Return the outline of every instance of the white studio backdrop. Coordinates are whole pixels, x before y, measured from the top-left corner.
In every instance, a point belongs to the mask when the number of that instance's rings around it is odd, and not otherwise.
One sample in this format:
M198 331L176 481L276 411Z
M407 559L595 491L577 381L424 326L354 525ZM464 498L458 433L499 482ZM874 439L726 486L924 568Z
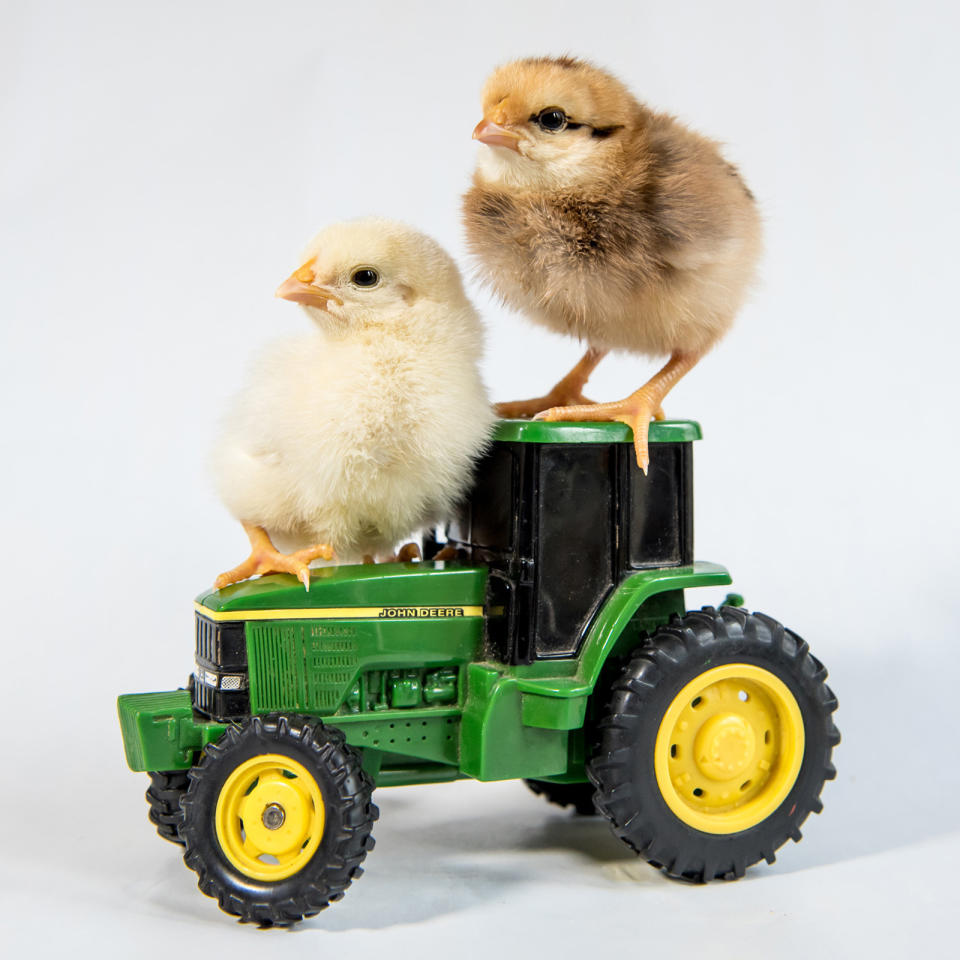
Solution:
M327 222L372 213L406 220L438 238L467 270L458 203L473 166L481 84L494 65L520 55L569 52L592 59L619 74L640 97L723 142L763 206L768 246L760 285L730 336L667 397L667 416L699 419L706 438L696 448L697 557L727 564L749 607L773 614L805 636L827 665L840 700L839 780L825 789L825 815L808 821L805 841L743 884L684 890L624 857L599 825L574 826L510 783L381 792L382 819L366 877L332 910L275 946L294 953L341 947L431 952L432 946L480 954L480 931L496 929L498 950L520 952L523 933L560 956L581 954L597 917L613 941L636 935L631 919L644 916L643 945L753 945L770 956L801 955L800 928L819 917L841 957L844 944L894 957L904 944L942 945L952 850L958 850L960 776L952 756L957 625L956 368L958 316L954 299L958 197L956 7L948 3L590 2L387 3L2 3L0 7L0 386L3 390L4 700L0 938L24 956L54 954L69 940L83 956L137 944L141 956L164 956L163 936L228 937L237 956L265 943L224 918L146 821L142 778L126 772L114 710L116 694L182 684L192 662L192 597L243 552L244 536L213 495L205 461L222 410L257 347L308 322L273 293L307 238ZM489 329L483 372L495 400L535 395L570 368L581 348L508 313L470 282ZM587 391L598 400L623 396L651 375L654 362L608 357Z

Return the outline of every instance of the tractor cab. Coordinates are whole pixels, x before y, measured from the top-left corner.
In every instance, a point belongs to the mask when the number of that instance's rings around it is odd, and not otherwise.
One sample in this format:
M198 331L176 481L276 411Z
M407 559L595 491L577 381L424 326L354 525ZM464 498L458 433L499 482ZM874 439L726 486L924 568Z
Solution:
M699 424L687 421L652 423L650 430L650 464L647 476L637 466L629 428L619 423L580 424L502 421L491 448L476 470L476 483L448 529L449 541L469 563L489 567L486 641L488 657L511 665L576 656L600 608L623 579L637 570L688 565L693 562L692 442L701 437Z

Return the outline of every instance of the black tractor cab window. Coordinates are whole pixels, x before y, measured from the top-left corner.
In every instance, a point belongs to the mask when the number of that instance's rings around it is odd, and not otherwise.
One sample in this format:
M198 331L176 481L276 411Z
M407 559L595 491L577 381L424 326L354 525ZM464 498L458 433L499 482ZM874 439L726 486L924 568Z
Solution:
M537 601L533 613L534 646L536 657L573 655L597 607L605 599L613 584L615 500L614 461L610 445L557 444L542 448L536 487L536 517L533 553L535 564L534 589Z
M478 466L474 487L448 528L448 539L468 562L489 566L486 624L487 656L504 662L529 664L532 660L575 656L603 603L622 580L639 568L678 565L692 562L692 442L651 443L651 464L645 477L637 467L632 443L525 442L497 440Z

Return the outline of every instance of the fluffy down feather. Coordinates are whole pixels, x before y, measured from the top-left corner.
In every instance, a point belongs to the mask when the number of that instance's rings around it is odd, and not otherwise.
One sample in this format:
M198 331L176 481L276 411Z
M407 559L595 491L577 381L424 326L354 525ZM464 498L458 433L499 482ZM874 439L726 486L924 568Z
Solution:
M466 298L455 263L433 240L403 225L375 218L329 226L310 243L294 276L307 278L327 301L303 307L317 328L312 333L279 341L267 348L252 367L245 386L228 413L214 457L214 473L221 498L238 521L263 527L281 550L295 550L317 542L332 544L340 563L384 553L422 527L443 519L470 481L473 464L486 445L494 417L477 366L483 350L480 317ZM376 271L378 282L369 288L351 280L359 269Z
M505 301L542 325L587 341L593 347L661 356L679 351L701 355L725 333L746 296L761 250L761 227L753 196L714 142L638 102L618 79L586 62L570 58L540 58L511 62L492 73L483 90L483 115L513 146L481 147L473 186L463 199L467 239L485 280ZM560 108L567 119L557 131L545 130L535 119L550 108Z

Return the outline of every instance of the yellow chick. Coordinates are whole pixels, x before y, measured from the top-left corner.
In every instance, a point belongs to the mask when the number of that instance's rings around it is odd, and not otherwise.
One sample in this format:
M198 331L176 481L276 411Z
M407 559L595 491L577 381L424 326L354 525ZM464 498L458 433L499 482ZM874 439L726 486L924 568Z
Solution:
M614 76L584 61L565 57L520 60L498 68L487 81L482 94L483 118L472 135L483 144L472 184L463 201L467 241L491 287L509 304L552 330L576 336L591 348L577 366L543 398L497 405L501 416L532 416L550 420L621 420L632 427L638 464L647 470L647 434L651 417L662 418L662 402L668 391L729 329L753 278L762 247L760 218L752 195L735 168L723 159L717 144L689 130L673 117L647 109ZM621 402L591 404L581 392L593 369L611 348L670 359L649 382Z
M314 332L272 344L258 359L243 390L231 408L214 455L214 473L221 498L247 532L253 550L246 561L216 579L217 589L258 573L294 572L309 589L309 563L318 558L355 561L388 552L418 529L443 519L470 482L473 464L486 445L495 418L477 367L482 353L482 323L465 294L457 265L434 240L400 223L372 218L333 225L311 240L296 271L279 288L276 295L300 304L315 326Z

